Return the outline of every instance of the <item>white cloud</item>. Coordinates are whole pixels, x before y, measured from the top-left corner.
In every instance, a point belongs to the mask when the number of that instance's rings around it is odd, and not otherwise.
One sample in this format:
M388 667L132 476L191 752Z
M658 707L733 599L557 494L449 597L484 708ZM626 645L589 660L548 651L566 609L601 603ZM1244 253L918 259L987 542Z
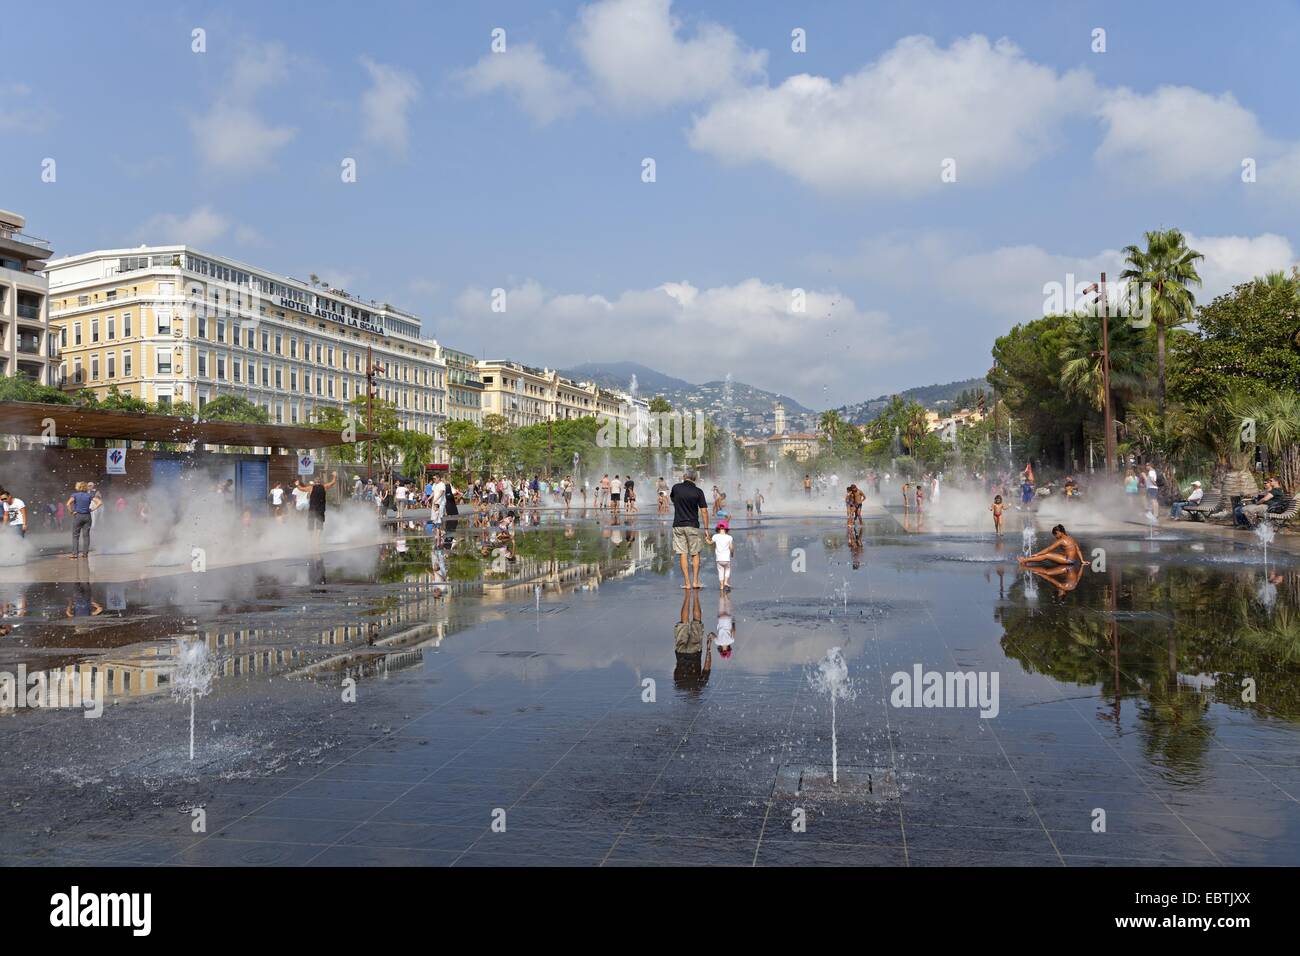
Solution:
M835 290L807 290L805 313L792 313L792 287L751 278L733 285L702 289L686 281L665 283L655 288L627 290L610 299L602 295L555 293L530 280L508 289L505 313L491 312L489 291L467 288L455 301L456 316L471 328L490 330L491 342L509 342L509 355L528 355L530 363L564 367L586 361L625 360L629 357L695 382L718 380L731 373L738 379L787 393L807 403L820 403L825 394L858 394L863 371L886 365L910 354L912 344L883 312L859 309L851 300Z
M973 35L940 49L929 36L905 37L877 61L838 82L806 74L790 77L777 87L759 87L721 98L696 120L689 135L692 146L728 163L765 162L813 186L829 191L915 194L941 188L940 167L945 158L956 159L957 182L985 183L1024 168L1051 152L1059 142L1064 123L1089 107L1095 93L1092 78L1082 70L1061 74L1028 60L1012 42Z
M156 214L138 228L140 241L151 244L181 244L206 245L227 235L232 222L225 216L205 204L184 215L169 213Z
M475 65L459 74L459 80L469 92L477 94L504 93L513 97L521 108L540 126L573 114L590 103L591 97L569 75L549 65L543 53L533 44L510 44L505 52L485 54Z
M1266 233L1256 236L1206 236L1186 235L1187 245L1206 256L1197 269L1203 280L1203 287L1193 290L1198 303L1209 303L1215 297L1231 290L1234 286L1270 272L1279 270L1288 271L1297 260L1297 254L1288 238L1272 233Z
M656 108L704 99L737 87L762 76L768 54L746 48L732 31L716 23L701 23L690 38L683 37L680 21L671 13L671 0L604 0L581 9L575 33L575 43L593 79L593 87L616 106Z
M408 111L419 96L420 85L413 75L403 70L375 62L366 56L360 61L370 75L371 85L362 95L361 104L364 136L368 141L389 147L398 153L405 155L409 140Z
M1107 92L1098 109L1106 132L1095 154L1099 161L1144 188L1151 184L1180 186L1202 181L1230 183L1241 173L1241 161L1247 157L1258 157L1267 146L1256 117L1229 93L1216 96L1188 87L1163 86L1145 95L1123 88Z
M287 77L292 59L279 44L248 45L242 47L221 88L221 92L206 113L191 118L190 127L201 162L210 169L228 172L247 172L271 165L277 152L293 139L297 131L291 127L273 125L262 118L255 108L254 101L258 94Z
M1122 250L1114 248L1080 254L1050 250L1030 244L974 250L964 247L959 237L927 231L913 236L889 235L870 241L852 259L835 261L834 267L897 290L962 308L965 324L988 324L988 333L999 334L1010 326L1040 317L1051 294L1043 289L1051 282L1063 288L1096 282L1103 271L1115 283L1125 267ZM1201 236L1185 233L1187 245L1205 256L1197 267L1204 283L1192 290L1198 303L1206 303L1240 283L1270 271L1288 270L1297 257L1289 239L1269 232L1255 236ZM1144 237L1136 236L1133 244L1144 247Z

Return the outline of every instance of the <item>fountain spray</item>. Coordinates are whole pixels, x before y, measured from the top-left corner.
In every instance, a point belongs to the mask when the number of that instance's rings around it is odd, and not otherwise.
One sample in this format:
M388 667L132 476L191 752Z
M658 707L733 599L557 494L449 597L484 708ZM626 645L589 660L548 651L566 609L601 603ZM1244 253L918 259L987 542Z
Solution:
M182 701L188 697L190 708L190 738L189 757L193 761L195 750L195 700L210 693L215 672L215 666L210 657L206 643L200 640L187 641L183 640L178 643L175 668L172 677L171 693L174 699Z
M849 678L847 666L840 647L834 647L829 650L814 672L809 674L810 685L817 693L825 693L830 697L832 713L832 783L838 783L838 762L836 716L836 699L850 700L856 693Z
M1274 540L1275 534L1274 528L1265 518L1261 518L1259 522L1254 529L1254 533L1261 544L1263 548L1263 553L1265 570L1267 573L1267 550L1270 543Z

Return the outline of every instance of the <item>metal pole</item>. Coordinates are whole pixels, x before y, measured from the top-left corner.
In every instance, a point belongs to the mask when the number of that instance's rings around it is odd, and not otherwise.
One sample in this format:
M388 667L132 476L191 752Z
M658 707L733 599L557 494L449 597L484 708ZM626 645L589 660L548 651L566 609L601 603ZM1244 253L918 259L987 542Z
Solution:
M1113 421L1113 412L1110 385L1110 367L1108 330L1109 308L1106 286L1106 273L1102 272L1100 278L1100 287L1103 311L1103 328L1102 361L1104 400L1104 425L1106 432L1106 467L1108 474L1115 474L1115 433Z
M372 347L367 345L367 432L373 435L373 410L372 406L373 394L374 372ZM371 437L367 441L368 457L367 474L368 482L373 476L373 442Z

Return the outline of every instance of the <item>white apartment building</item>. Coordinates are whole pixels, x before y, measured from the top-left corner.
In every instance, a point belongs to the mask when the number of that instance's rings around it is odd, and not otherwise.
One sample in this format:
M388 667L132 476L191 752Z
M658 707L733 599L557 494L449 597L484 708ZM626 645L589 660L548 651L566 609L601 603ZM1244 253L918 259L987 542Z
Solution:
M58 385L57 367L59 362L57 338L50 337L48 279L42 271L52 252L48 241L25 234L26 221L22 215L0 209L0 374L7 376L23 375L42 385Z
M89 252L50 261L48 268L52 323L59 329L64 388L88 388L103 396L114 386L122 393L165 405L187 401L199 408L221 394L235 394L266 409L272 423L312 423L317 407L351 408L354 400L367 394L367 368L373 369L375 396L394 403L402 427L434 436L436 461L446 461L439 428L448 415L447 368L435 340L421 338L420 320L413 314L313 281L304 282L182 244Z

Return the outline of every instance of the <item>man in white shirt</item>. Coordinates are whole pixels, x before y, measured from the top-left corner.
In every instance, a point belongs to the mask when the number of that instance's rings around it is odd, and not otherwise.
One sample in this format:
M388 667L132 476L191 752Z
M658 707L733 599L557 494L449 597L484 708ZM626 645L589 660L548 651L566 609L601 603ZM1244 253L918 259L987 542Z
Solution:
M27 528L27 515L25 502L21 499L17 498L10 493L5 492L0 495L0 500L3 504L4 516L4 522L12 530L17 530L21 537L25 537Z
M1192 482L1192 489L1186 499L1180 500L1173 502L1171 510L1171 516L1176 520L1180 519L1183 515L1183 509L1188 506L1195 506L1200 504L1203 498L1203 491L1200 480Z

